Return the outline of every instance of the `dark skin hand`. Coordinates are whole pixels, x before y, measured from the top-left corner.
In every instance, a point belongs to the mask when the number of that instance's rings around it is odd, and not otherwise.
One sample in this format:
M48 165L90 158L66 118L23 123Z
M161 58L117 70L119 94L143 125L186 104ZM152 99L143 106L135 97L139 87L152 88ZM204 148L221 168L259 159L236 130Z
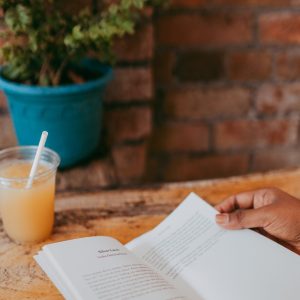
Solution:
M216 222L225 229L233 229L252 228L272 239L300 255L300 200L299 200L284 192L275 188L267 188L241 193L227 198L215 207L220 213L216 217Z

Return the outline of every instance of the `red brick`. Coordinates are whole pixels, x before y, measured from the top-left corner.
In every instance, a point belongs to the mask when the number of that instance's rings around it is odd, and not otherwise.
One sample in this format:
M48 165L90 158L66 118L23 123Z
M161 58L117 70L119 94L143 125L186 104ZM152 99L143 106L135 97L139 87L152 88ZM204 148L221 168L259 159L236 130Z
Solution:
M264 51L243 51L241 52L236 52L228 54L228 74L230 79L237 80L262 80L267 79L270 77L272 69L272 58L271 53Z
M173 0L172 2L171 0L172 6L172 7L187 8L193 8L202 7L208 5L212 5L218 7L218 6L222 6L229 7L227 6L248 7L261 7L272 8L283 7L298 6L300 5L299 1L287 0Z
M203 179L225 177L244 174L248 172L249 159L248 155L244 154L239 154L235 155L211 155L204 157L192 157L180 155L170 157L167 161L164 167L163 172L163 180L170 181L181 181Z
M7 115L0 115L0 149L6 148L8 147L15 146L16 144L16 139L14 131L10 117Z
M155 56L154 65L154 72L155 82L159 84L165 84L170 83L173 81L174 77L173 72L176 60L176 56L174 52L170 51L162 51L164 52L160 52Z
M267 84L263 85L258 89L257 96L256 105L258 112L265 114L272 114L276 113L276 114L280 115L291 112L300 112L300 87L299 83L291 83L293 84L279 85Z
M300 52L298 51L292 51L290 52L285 52L278 54L275 61L276 63L276 74L277 78L284 80L295 80L299 78L300 76Z
M152 59L153 55L154 42L153 35L153 25L148 23L144 24L137 28L136 32L132 35L121 38L116 41L114 48L114 52L116 53L118 60L131 62L132 61L140 61Z
M164 162L162 161L166 161L163 158L154 156L155 155L148 155L148 157L146 163L145 178L145 182L150 182L150 183L162 181L160 173L162 172L162 169L164 169Z
M277 169L296 167L299 167L300 163L300 153L299 148L293 149L289 149L283 148L281 149L270 149L257 152L254 154L253 167L253 171L265 171Z
M147 144L142 144L140 145L120 146L112 148L112 155L116 169L118 179L121 184L127 184L138 183L142 181L144 177L145 173L146 164L147 148Z
M251 42L253 37L252 26L252 16L248 13L208 13L200 15L200 14L182 14L160 17L157 23L157 39L159 44L182 47L206 45L214 45L218 46L223 45L239 45Z
M59 1L55 4L57 4L59 8L68 13L77 14L82 10L88 8L92 8L92 2L93 0L77 0L73 1Z
M216 50L204 51L197 51L193 50L179 55L178 56L177 62L175 70L175 74L178 79L182 81L215 81L221 79L224 75L224 55L223 51Z
M117 182L117 180L113 164L107 159L105 160L95 160L89 163L70 169L58 172L57 177L57 189L58 191L85 190L106 187L114 186Z
M172 7L187 8L191 8L200 7L205 5L209 3L209 0L172 0L171 3Z
M153 17L153 7L147 6L142 10L141 15L142 17L150 19Z
M6 111L7 109L6 97L5 96L3 92L1 90L0 92L0 110Z
M207 125L200 123L180 123L166 123L162 125L155 130L152 142L152 147L154 151L161 152L190 152L207 151L209 147L209 131Z
M259 21L260 35L260 39L262 43L269 44L283 44L281 45L290 44L300 44L300 30L299 32L300 24L300 13L280 12L273 12L271 13L266 13L260 16Z
M253 149L275 145L292 145L297 142L298 128L299 123L297 119L274 119L270 120L241 120L227 121L217 124L215 128L215 145L217 149L225 150L232 149Z
M231 5L245 7L265 7L269 8L276 7L288 7L294 5L298 5L300 4L296 2L298 1L288 0L211 0L210 4L224 5L226 6Z
M173 89L168 92L166 96L166 100L164 106L164 110L165 114L171 117L181 119L194 119L192 120L202 119L219 118L226 117L241 116L247 114L250 108L250 93L248 89L237 87L207 88L189 87L187 88Z
M119 109L105 112L105 127L107 131L108 139L109 143L117 143L128 140L135 140L143 138L147 136L151 133L152 125L152 116L150 108L146 107L131 107L133 108Z
M153 84L152 73L151 68L129 68L119 68L114 71L114 78L107 88L106 97L106 102L114 102L116 101L127 102L135 100L142 101L148 100L152 98L153 94Z

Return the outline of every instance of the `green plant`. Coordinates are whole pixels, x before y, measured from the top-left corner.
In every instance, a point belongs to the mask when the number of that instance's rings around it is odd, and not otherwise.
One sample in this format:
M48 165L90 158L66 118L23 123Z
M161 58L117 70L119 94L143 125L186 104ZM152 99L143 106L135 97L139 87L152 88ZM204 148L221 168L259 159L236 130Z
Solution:
M0 51L0 58L4 64L1 75L10 80L34 85L53 86L73 81L76 74L72 71L72 67L91 52L96 53L98 58L102 61L111 60L112 56L111 48L115 38L134 33L135 25L141 12L146 5L157 5L166 1L162 0L121 0L117 3L109 5L98 13L92 13L90 9L85 9L76 14L70 13L61 8L61 0L0 0L0 6L4 13L5 29L2 34L2 39L6 40Z

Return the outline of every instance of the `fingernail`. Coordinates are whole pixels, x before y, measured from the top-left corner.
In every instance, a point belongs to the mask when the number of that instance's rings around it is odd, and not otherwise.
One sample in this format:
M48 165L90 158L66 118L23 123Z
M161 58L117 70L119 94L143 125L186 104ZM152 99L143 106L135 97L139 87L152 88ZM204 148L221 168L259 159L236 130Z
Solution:
M217 214L216 217L216 222L220 224L225 224L229 222L229 215L227 214Z

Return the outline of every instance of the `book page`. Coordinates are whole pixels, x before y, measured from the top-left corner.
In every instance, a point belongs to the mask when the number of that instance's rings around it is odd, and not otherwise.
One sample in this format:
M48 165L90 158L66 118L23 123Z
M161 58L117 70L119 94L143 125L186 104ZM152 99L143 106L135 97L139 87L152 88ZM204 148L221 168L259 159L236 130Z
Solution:
M177 286L184 288L188 287L197 293L196 299L215 300L263 300L267 299L278 300L288 299L293 300L300 299L300 257L270 240L250 230L228 231L220 228L215 222L215 210L195 194L190 194L184 202L155 229L128 244L127 248L167 278Z
M57 288L61 293L64 297L64 298L68 300L73 300L72 295L67 288L63 283L63 279L56 272L54 268L48 263L47 259L44 254L43 251L39 251L39 253L38 254L34 256L34 258L38 263Z
M52 280L57 287L67 299L90 300L134 299L147 300L153 299L172 300L180 300L187 299L172 285L155 271L129 252L124 246L114 239L107 237L92 237L90 238L84 238L57 243L44 246L42 252L36 258L37 261Z

